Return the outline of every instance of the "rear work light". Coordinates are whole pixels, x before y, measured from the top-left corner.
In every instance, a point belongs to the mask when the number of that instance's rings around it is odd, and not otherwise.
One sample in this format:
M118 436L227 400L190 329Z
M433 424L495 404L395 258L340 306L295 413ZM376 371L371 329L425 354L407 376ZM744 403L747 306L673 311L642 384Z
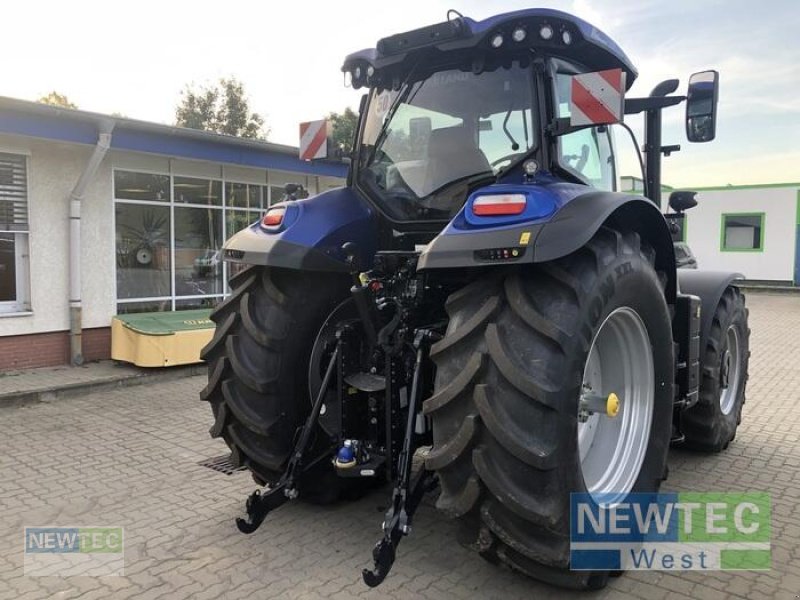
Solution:
M279 228L282 224L286 210L284 207L276 207L268 210L262 219L261 224L264 228L271 229Z
M472 212L477 216L500 216L519 215L526 209L526 196L523 194L515 194L493 194L480 196L473 201L472 206Z

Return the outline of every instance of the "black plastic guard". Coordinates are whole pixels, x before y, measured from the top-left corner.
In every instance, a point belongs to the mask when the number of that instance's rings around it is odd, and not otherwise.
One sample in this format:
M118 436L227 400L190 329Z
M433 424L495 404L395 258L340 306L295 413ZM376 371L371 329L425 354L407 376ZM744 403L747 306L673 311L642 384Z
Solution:
M700 358L702 359L715 312L723 293L728 286L745 277L740 273L723 271L708 271L688 269L680 269L677 273L680 293L698 296L701 300Z

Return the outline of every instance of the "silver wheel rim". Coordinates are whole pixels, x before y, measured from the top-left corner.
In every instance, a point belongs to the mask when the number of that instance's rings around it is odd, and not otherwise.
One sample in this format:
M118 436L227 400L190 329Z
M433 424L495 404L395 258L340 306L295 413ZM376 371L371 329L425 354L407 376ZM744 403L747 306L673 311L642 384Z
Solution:
M604 320L593 339L583 373L583 392L604 397L614 392L620 400L618 414L612 417L596 412L586 417L579 406L578 441L581 469L586 488L597 502L604 505L613 504L624 498L632 489L637 479L648 447L654 403L655 381L652 350L647 329L638 313L629 307L622 307L615 310Z
M736 402L738 391L740 384L740 370L739 365L740 345L739 336L736 329L733 325L728 328L726 335L726 347L722 357L720 378L721 382L720 405L722 413L726 415L730 414Z

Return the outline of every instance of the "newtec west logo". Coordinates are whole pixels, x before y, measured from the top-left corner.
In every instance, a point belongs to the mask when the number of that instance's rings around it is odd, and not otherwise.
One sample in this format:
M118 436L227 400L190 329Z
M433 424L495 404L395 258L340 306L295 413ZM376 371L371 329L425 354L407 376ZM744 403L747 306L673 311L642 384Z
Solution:
M675 493L647 494L631 493L622 502L614 495L592 497L588 494L571 494L571 569L576 570L767 570L771 564L770 531L770 496L765 493Z
M25 556L24 569L26 575L93 575L98 576L123 574L124 560L124 548L123 527L26 527L24 531L25 539L24 552Z

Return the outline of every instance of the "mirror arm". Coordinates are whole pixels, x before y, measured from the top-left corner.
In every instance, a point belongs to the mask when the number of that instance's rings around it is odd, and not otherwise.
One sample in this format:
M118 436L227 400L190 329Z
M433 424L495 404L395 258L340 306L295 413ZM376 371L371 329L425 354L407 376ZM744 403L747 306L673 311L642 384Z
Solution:
M681 150L681 146L678 144L675 145L661 146L661 152L665 157L669 157L673 152L677 152Z
M678 88L680 83L679 79L670 79L661 82L655 86L651 92L650 97L664 97L675 92Z
M679 104L686 100L686 96L656 96L658 97L635 98L625 98L625 114L635 114L649 110L660 109Z

